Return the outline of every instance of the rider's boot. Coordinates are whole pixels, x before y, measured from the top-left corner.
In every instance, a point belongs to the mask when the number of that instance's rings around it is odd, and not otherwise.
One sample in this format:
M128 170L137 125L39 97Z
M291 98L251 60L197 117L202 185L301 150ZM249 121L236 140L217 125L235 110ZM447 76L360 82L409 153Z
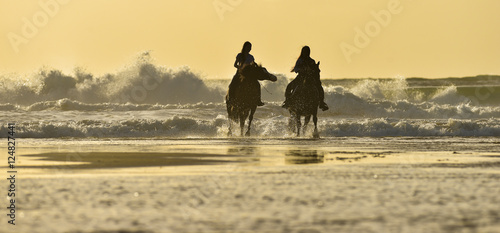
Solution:
M285 109L289 108L289 103L288 99L285 99L284 103L282 104L282 108L286 108Z
M329 109L328 105L323 101L321 101L319 107L322 111L325 111Z

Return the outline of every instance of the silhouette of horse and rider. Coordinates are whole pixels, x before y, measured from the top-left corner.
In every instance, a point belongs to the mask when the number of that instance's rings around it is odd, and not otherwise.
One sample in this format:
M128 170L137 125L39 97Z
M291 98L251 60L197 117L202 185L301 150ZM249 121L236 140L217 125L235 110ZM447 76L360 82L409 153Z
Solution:
M239 122L242 137L246 118L249 118L248 128L245 135L250 136L251 125L256 108L265 104L261 101L261 93L259 80L269 80L273 82L277 81L277 77L270 73L263 67L256 64L254 58L250 53L252 46L248 41L244 43L241 53L237 55L234 65L237 70L229 86L228 92L226 96L226 104L229 121L229 129L228 136L232 135L232 125L231 121ZM315 128L312 136L318 139L319 135L317 128L317 111L319 107L324 111L328 110L328 106L324 101L324 91L320 79L319 61L317 64L310 56L310 47L304 46L298 59L292 71L298 74L296 78L288 84L285 93L285 100L282 107L288 109L291 115L290 127L300 136L301 122L301 116L305 117L303 132L305 132L307 125L312 115ZM295 120L296 126L293 125L293 120Z

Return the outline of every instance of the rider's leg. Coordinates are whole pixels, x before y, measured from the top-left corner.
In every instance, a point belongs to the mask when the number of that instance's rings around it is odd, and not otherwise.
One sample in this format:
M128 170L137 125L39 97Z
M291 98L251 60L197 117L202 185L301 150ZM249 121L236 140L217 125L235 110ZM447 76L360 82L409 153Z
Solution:
M322 86L320 81L318 82L317 83L317 87L319 94L320 103L319 107L324 111L328 110L329 109L328 105L324 102L324 90Z
M287 86L285 93L285 100L282 106L284 108L288 108L289 106L289 100L293 93L292 93L295 89L298 83L297 78L296 78L290 82Z
M229 100L230 101L232 101L234 98L234 94L240 82L239 77L239 73L237 72L233 77L233 78L229 86L228 94Z

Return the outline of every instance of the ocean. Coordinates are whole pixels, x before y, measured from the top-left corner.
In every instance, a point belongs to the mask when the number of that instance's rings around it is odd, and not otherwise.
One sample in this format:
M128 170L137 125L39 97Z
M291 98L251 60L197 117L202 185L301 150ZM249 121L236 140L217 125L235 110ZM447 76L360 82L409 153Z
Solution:
M30 75L0 74L0 101L1 121L0 131L6 131L7 122L16 122L18 137L43 139L70 138L226 138L228 127L224 98L230 79L218 80L204 79L187 67L175 69L158 66L146 61L141 60L116 72L98 76L77 68L73 74L67 74L51 69L43 69ZM322 137L383 137L406 136L412 137L443 136L500 136L500 76L484 76L434 79L397 77L392 78L322 79L326 102L331 110L319 113L319 128ZM252 131L253 138L289 138L294 136L287 128L289 113L280 107L284 99L284 91L289 81L283 74L277 74L278 82L262 82L262 100L267 104L257 109Z
M139 61L118 71L99 76L78 68L72 75L51 69L43 69L31 75L0 74L0 131L7 142L0 157L4 161L5 193L10 196L3 199L2 206L8 206L2 214L9 217L1 228L11 232L497 232L500 228L498 207L500 151L500 76L487 76L434 79L396 77L392 78L322 79L328 111L320 112L318 124L321 139L313 139L310 132L298 138L288 130L289 113L281 107L285 88L290 80L280 73L276 83L262 82L262 98L266 105L257 109L250 137L227 136L228 122L224 98L230 80L205 79L187 67L175 69L158 66L146 61Z

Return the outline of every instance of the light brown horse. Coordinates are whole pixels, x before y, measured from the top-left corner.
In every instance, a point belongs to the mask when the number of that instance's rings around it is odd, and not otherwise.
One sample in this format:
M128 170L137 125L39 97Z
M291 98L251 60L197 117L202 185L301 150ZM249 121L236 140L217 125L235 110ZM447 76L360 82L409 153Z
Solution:
M260 101L259 90L260 92L260 85L259 80L269 80L273 82L277 81L277 77L270 73L263 67L254 63L244 68L240 77L240 82L235 91L234 89L234 97L230 102L227 94L226 97L226 104L229 122L229 129L228 136L232 135L232 121L240 122L241 136L243 136L245 121L248 117L249 120L248 129L244 136L250 136L250 132L253 116Z
M319 66L319 61L308 74L297 78L300 78L300 83L293 93L290 99L290 103L288 109L291 115L290 123L289 125L292 131L296 131L296 135L300 137L301 125L301 117L304 116L303 134L305 134L308 124L312 116L313 117L314 127L313 138L319 138L319 133L317 127L317 114L320 100L319 96L319 92L315 84L315 82L319 80L320 71ZM295 120L295 126L293 123Z

